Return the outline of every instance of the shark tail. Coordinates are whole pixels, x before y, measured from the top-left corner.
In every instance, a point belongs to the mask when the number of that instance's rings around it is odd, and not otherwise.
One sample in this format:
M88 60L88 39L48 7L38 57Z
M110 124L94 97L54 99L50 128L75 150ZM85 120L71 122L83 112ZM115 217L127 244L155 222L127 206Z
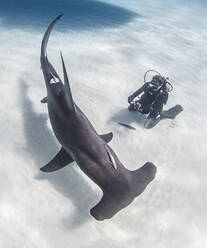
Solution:
M47 46L51 31L56 23L63 15L62 13L61 15L57 16L51 23L48 27L45 33L42 41L41 50L41 60L46 58L47 57L46 52Z

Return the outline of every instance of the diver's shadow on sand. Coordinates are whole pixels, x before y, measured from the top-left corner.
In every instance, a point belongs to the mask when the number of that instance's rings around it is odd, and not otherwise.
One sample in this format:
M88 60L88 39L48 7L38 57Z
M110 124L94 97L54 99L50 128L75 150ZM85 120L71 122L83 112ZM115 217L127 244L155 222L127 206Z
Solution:
M93 217L89 216L89 211L97 201L98 196L95 193L85 180L83 176L79 173L75 163L72 163L66 168L56 172L52 173L48 173L39 172L35 179L42 180L48 180L54 187L57 190L63 195L71 200L76 210L74 215L67 219L63 220L63 224L68 228L75 228L82 224L86 221ZM39 114L34 111L33 106L28 96L28 87L24 81L20 82L21 88L21 97L20 95L21 108L23 112L23 120L26 143L24 148L26 155L32 157L38 169L51 160L56 153L58 152L60 148L53 134L47 125L48 114Z
M122 108L124 109L121 109L108 119L108 123L114 122L118 124L120 122L130 125L132 124L135 128L137 125L144 128L144 123L146 118L140 113L136 111L130 111L126 108Z

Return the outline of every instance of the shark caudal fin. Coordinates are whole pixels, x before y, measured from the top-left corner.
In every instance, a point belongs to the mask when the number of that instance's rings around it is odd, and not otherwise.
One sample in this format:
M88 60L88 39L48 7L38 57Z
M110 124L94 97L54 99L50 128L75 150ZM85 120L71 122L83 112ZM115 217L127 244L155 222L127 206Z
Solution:
M90 210L91 215L97 220L109 219L114 216L117 212L126 207L134 200L134 198L141 194L145 189L150 182L154 179L156 172L156 168L154 164L148 162L138 169L134 171L127 171L128 175L128 179L125 183L123 182L117 185L112 183L109 191L103 191L103 196L99 203L95 207Z
M54 19L48 27L45 33L42 41L41 50L41 60L47 57L46 52L47 46L51 31L56 23L63 15L62 13L61 15L60 15Z
M53 20L46 30L42 40L41 49L41 54L40 58L41 64L41 69L42 69L45 80L46 86L49 91L52 91L54 96L58 96L60 93L63 87L63 84L59 76L56 71L52 65L49 61L47 57L47 46L51 31L56 23L61 17L63 15L59 15L58 17Z
M62 63L63 68L64 82L64 92L69 108L74 112L75 112L75 108L73 99L71 91L69 82L68 77L66 70L65 65L62 54L60 52Z

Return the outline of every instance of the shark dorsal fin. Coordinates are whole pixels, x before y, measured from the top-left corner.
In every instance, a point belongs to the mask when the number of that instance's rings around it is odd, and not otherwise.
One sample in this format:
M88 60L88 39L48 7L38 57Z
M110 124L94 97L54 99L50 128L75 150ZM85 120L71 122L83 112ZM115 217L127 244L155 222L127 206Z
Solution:
M75 108L73 100L71 91L69 83L68 76L66 70L65 65L62 54L60 52L62 63L63 68L64 80L64 91L67 101L68 104L70 108L73 112L75 112Z

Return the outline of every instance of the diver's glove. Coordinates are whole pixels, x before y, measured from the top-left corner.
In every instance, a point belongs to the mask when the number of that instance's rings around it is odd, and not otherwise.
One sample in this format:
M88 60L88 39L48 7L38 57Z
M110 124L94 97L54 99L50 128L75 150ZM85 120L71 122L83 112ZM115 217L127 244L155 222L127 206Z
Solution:
M133 98L133 96L129 96L128 99L128 103L130 104L132 102Z

